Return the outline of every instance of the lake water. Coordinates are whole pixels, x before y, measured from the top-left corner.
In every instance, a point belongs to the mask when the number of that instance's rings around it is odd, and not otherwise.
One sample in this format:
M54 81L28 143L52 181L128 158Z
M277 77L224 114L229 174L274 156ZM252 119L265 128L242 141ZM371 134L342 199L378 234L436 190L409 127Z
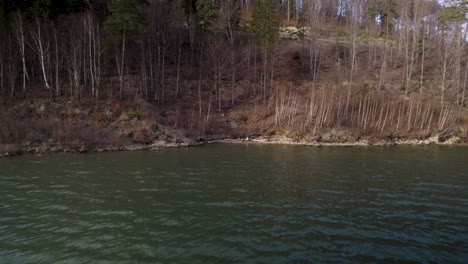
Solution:
M239 262L262 263L308 262L319 263L429 263L468 263L468 147L423 147L353 148L247 145L218 145L180 149L166 149L154 152L137 152L69 155L27 156L0 160L0 263L216 263L235 263Z

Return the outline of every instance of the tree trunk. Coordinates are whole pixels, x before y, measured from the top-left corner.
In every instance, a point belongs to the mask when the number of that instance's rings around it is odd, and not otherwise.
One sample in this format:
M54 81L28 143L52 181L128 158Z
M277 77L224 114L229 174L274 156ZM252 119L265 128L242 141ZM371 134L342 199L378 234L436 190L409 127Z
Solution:
M4 78L4 72L3 55L2 57L0 53L0 86L2 90L2 94L5 96L6 92L5 93Z
M454 81L453 85L456 93L456 100L457 104L461 104L461 91L460 87L461 81L461 68L462 60L461 62L462 52L462 46L463 48L462 41L463 41L462 37L462 27L461 23L457 22L455 37L456 44L455 45L454 68L453 77Z
M37 19L36 17L37 32L32 32L36 47L36 53L38 54L40 66L41 67L42 77L44 84L47 90L49 91L52 101L55 101L54 93L48 79L47 67L49 67L45 64L48 63L49 53L49 45L48 43L46 48L44 45L42 38L41 24L38 17Z
M94 27L92 19L91 14L87 14L87 23L88 29L87 27L88 35L88 54L89 70L91 82L91 92L93 97L95 97L97 93L95 79L96 79L95 72L95 53L94 32Z
M266 90L267 76L268 73L267 68L267 63L268 57L269 56L265 55L263 57L263 65L262 82L262 96L264 103L266 99Z
M55 47L55 87L56 97L60 96L59 76L59 53L57 37L56 30L55 26L53 26L53 31Z
M142 41L141 46L141 62L140 83L140 91L139 91L141 95L146 94L147 88L147 79L146 60L146 50L145 43L146 42Z
M6 61L8 62L7 66L7 70L10 89L10 95L13 100L15 93L15 84L17 75L16 58L14 53L10 52L9 52L7 56L8 60ZM8 42L9 46L9 50L13 50L12 41L13 43L11 35L9 35Z
M200 57L199 64L200 62L199 71L199 79L198 92L199 110L199 116L201 119L202 113L202 98L201 94L202 82L202 52L200 52Z
M180 71L181 57L182 45L181 41L180 32L179 33L178 51L177 64L177 69L176 86L176 99L179 95L180 85Z
M26 90L26 83L27 73L25 55L25 45L24 28L23 17L22 19L21 13L18 13L16 17L16 25L15 29L17 34L17 39L19 47L22 65L22 86L23 96L25 96Z
M236 68L236 63L235 58L234 47L232 44L231 49L231 83L230 87L231 93L231 106L235 105L234 104L234 93L236 74L235 70Z
M126 42L126 37L124 33L122 40L122 46L120 62L119 82L120 86L120 99L122 100L124 97L124 86L125 68L125 60Z
M154 85L154 79L153 62L153 48L151 35L148 39L149 43L149 64L150 82L150 90L155 90ZM146 90L146 92L145 97L148 98L148 90Z
M93 64L95 83L95 96L98 101L99 98L99 90L101 75L101 44L99 26L97 24L95 30L93 27Z
M422 39L422 48L421 61L421 65L420 82L420 94L422 94L423 90L423 84L424 74L424 70L425 52L425 37L423 34Z
M442 78L441 83L442 81L441 88L441 103L442 105L445 98L446 84L446 77L448 69L447 70L448 66L449 62L448 63L449 51L449 45L446 44L448 43L443 43L442 50L443 48L443 53L442 71ZM444 35L442 32L442 36L444 36Z
M467 57L465 65L465 71L464 82L462 94L461 99L461 106L464 106L465 100L466 89L468 78L468 57Z
M161 76L161 103L165 102L164 101L165 83L165 72L166 52L166 44L164 40L163 44L162 55Z

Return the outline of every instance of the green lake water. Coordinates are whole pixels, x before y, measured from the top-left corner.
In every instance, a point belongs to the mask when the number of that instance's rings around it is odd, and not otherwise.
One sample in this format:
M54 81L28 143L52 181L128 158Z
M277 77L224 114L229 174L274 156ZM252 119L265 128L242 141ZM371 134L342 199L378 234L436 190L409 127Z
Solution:
M273 263L468 263L468 147L411 147L365 148L315 147L239 144L163 150L152 152L122 152L118 153L50 155L41 157L26 156L0 160L0 263Z

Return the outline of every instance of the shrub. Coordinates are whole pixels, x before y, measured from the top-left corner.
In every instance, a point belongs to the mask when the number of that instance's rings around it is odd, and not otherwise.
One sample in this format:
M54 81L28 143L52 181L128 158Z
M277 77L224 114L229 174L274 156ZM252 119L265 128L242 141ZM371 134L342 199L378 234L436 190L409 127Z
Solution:
M168 115L168 114L167 110L161 110L160 112L160 116L163 117L167 117Z
M130 121L135 119L137 120L141 119L141 118L143 115L141 111L135 110L137 111L133 111L128 113L123 116L123 120L126 121Z
M299 52L296 51L293 56L293 60L300 60L301 57L300 56Z

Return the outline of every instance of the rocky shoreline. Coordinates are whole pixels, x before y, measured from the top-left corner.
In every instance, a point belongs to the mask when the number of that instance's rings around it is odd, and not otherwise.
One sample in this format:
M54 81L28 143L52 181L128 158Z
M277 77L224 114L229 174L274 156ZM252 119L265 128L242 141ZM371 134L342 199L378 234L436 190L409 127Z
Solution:
M70 148L70 147L44 143L36 145L30 145L10 146L7 151L0 153L0 158L11 157L23 155L38 155L68 153L95 153L125 151L153 151L165 148L171 148L188 147L209 144L263 144L290 145L320 147L360 147L377 146L381 147L392 146L426 146L430 145L459 146L468 146L468 144L464 143L459 137L451 137L445 140L441 140L438 136L431 137L423 140L415 139L377 140L373 140L365 139L353 142L326 142L298 140L282 136L276 136L270 137L258 136L260 137L232 138L215 138L207 140L201 139L197 141L187 139L181 142L175 142L157 141L150 144L130 144L119 146L114 146L86 149L88 148Z
M0 153L0 158L8 157L12 157L24 155L28 154L33 155L57 154L66 153L94 153L112 152L129 151L153 151L158 150L162 148L170 148L187 147L194 146L199 144L195 142L170 142L158 141L151 144L130 144L119 146L114 146L94 148L89 149L87 148L71 148L67 146L62 146L54 144L48 144L44 143L39 145L31 146L19 146L9 147L9 150Z
M409 139L383 140L365 139L352 142L325 142L315 141L295 140L284 136L282 137L261 137L249 138L227 139L216 139L208 141L208 143L213 144L219 143L234 144L250 143L257 144L267 144L290 145L314 146L318 147L325 146L348 147L359 146L396 146L401 145L414 146L437 145L457 145L466 146L459 137L451 137L445 140L441 140L438 136L431 137L427 139Z

